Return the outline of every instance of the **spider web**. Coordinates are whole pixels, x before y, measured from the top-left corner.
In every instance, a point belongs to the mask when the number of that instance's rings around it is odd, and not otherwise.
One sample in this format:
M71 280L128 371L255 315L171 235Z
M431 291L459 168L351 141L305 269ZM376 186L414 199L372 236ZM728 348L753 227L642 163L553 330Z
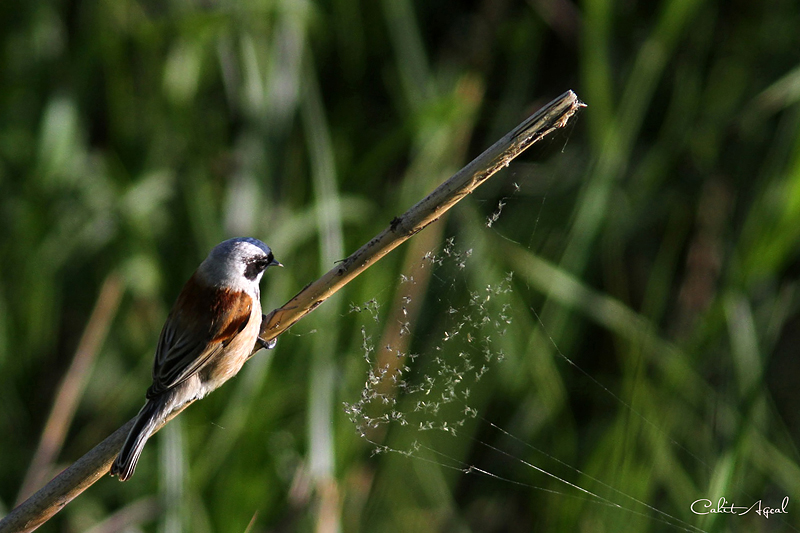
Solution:
M375 299L351 307L351 312L364 314L360 330L363 357L367 368L365 382L358 399L343 405L358 434L371 444L374 455L395 454L444 468L564 499L612 509L678 531L704 531L687 520L700 521L686 509L667 513L661 504L633 496L634 491L570 465L572 460L532 444L491 420L485 412L493 383L486 384L493 373L515 372L505 368L508 358L523 357L505 338L515 326L514 316L523 311L513 271L508 271L488 283L480 284L482 265L474 250L474 243L463 244L454 237L446 238L441 250L424 252L418 259L414 273L403 273L398 280L400 298L387 305ZM566 366L561 369L587 379L588 386L657 433L662 440L710 472L701 455L685 447L665 429L638 410L626 397L580 366L560 349L535 306L524 305L533 314L543 336ZM513 182L510 193L496 202L485 217L483 230L520 244L499 230L505 213L531 198L519 200L522 187ZM496 459L487 467L484 456L473 454L466 458L452 453L452 440L468 441L517 467L498 469ZM548 196L544 190L525 246L530 250L540 245L542 239L535 239ZM429 307L415 298L435 299L431 306L445 310L436 316L411 317L413 304ZM394 342L384 343L381 334L386 319L397 321ZM433 286L430 290L415 291L420 271L426 271ZM782 525L798 531L783 520Z
M467 290L465 277L475 261L473 249L457 247L455 237L450 237L439 253L428 252L419 259L419 267L433 269L433 277L446 287L435 292L449 299L445 311L430 331L420 335L426 339L436 339L419 352L390 345L376 346L375 338L381 326L381 305L375 298L360 305L351 305L351 312L364 313L367 318L361 326L362 350L367 369L367 376L358 401L344 404L344 409L360 436L373 445L373 454L394 453L471 475L478 475L500 481L620 510L666 524L677 530L703 531L588 474L523 441L479 414L479 409L471 403L473 391L479 388L487 374L502 365L506 357L502 341L513 322L512 314L513 272L506 272L499 283L488 283L480 290ZM469 423L485 425L583 478L588 478L612 496L601 495L484 440L471 436L467 437L481 446L559 483L563 488L555 489L510 478L475 464L466 463L444 452L449 447L439 436L458 438L463 427ZM509 199L502 199L486 221L486 227L491 229L498 221ZM413 336L411 324L402 320L398 329L401 337ZM416 283L414 277L403 274L399 278L400 290ZM406 306L412 303L411 296L404 294L400 299L403 305L400 316L407 319ZM393 444L386 444L390 430ZM436 433L437 437L427 438L422 435Z

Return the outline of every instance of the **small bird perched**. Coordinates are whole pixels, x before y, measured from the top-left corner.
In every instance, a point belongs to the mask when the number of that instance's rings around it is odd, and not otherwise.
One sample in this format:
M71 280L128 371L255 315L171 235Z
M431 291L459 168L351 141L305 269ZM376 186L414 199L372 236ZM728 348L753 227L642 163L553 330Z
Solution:
M189 402L203 398L237 373L250 355L257 342L262 319L259 284L264 271L271 266L284 266L275 260L271 248L255 238L234 238L221 243L214 248L183 287L163 327L156 350L153 371L153 382L146 394L147 402L137 415L135 422L118 456L111 467L110 474L123 482L132 476L143 448L155 429L172 413L181 409ZM274 344L261 343L263 347L271 348Z

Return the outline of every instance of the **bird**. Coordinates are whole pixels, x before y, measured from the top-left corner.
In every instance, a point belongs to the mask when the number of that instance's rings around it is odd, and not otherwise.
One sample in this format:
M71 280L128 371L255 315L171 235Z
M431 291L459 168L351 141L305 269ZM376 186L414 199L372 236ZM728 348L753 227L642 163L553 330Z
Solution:
M110 474L123 482L132 476L147 440L174 412L182 410L189 403L204 397L238 373L258 342L264 348L273 348L274 342L266 343L258 337L263 317L261 308L259 283L266 269L272 266L284 266L275 259L269 246L255 238L241 237L227 240L215 246L182 288L165 322L156 347L152 376L153 381L146 393L146 403L135 417L135 421L118 455L110 468Z

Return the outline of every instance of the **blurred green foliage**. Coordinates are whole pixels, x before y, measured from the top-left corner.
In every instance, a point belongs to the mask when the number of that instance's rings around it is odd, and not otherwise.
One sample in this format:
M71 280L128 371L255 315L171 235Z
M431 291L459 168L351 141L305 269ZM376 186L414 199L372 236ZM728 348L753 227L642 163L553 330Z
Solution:
M155 342L173 298L212 245L230 236L251 235L267 241L287 268L269 272L263 285L265 311L283 303L542 104L571 87L589 106L569 130L526 154L437 224L391 254L283 336L274 351L256 356L233 382L184 413L148 444L134 479L124 484L104 478L64 509L42 531L493 531L675 531L661 515L628 496L707 531L782 531L800 527L798 342L800 254L800 13L794 0L625 2L549 0L464 2L249 0L219 2L107 0L76 2L6 0L0 8L0 215L4 232L0 241L0 514L13 507L63 380L76 387L76 409L68 409L65 438L39 473L48 479L134 415L144 400ZM499 284L514 271L508 308L492 307L492 317L511 313L486 375L473 386L467 405L479 413L453 435L386 423L367 435L374 441L406 452L414 439L427 454L373 453L341 405L359 400L370 366L401 360L410 383L463 363L462 351L442 341L454 325L451 309L470 317L470 295ZM740 506L792 498L786 517L692 515L692 501L724 497ZM110 324L82 372L66 373L91 320ZM525 465L527 461L624 507L611 508ZM463 269L443 252L449 237L458 253L473 250ZM418 357L380 359L386 343ZM120 280L120 304L102 288ZM475 466L496 478L446 467ZM444 260L439 268L422 260L428 252ZM396 389L398 408L414 411ZM365 355L365 335L376 351Z

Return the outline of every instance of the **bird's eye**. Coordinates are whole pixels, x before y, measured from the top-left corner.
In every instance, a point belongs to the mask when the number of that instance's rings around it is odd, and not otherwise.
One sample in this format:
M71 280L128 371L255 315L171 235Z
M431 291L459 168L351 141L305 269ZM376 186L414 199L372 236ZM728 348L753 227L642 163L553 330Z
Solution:
M246 264L245 270L244 274L247 279L253 281L267 268L268 262L264 257L259 257L251 260Z

